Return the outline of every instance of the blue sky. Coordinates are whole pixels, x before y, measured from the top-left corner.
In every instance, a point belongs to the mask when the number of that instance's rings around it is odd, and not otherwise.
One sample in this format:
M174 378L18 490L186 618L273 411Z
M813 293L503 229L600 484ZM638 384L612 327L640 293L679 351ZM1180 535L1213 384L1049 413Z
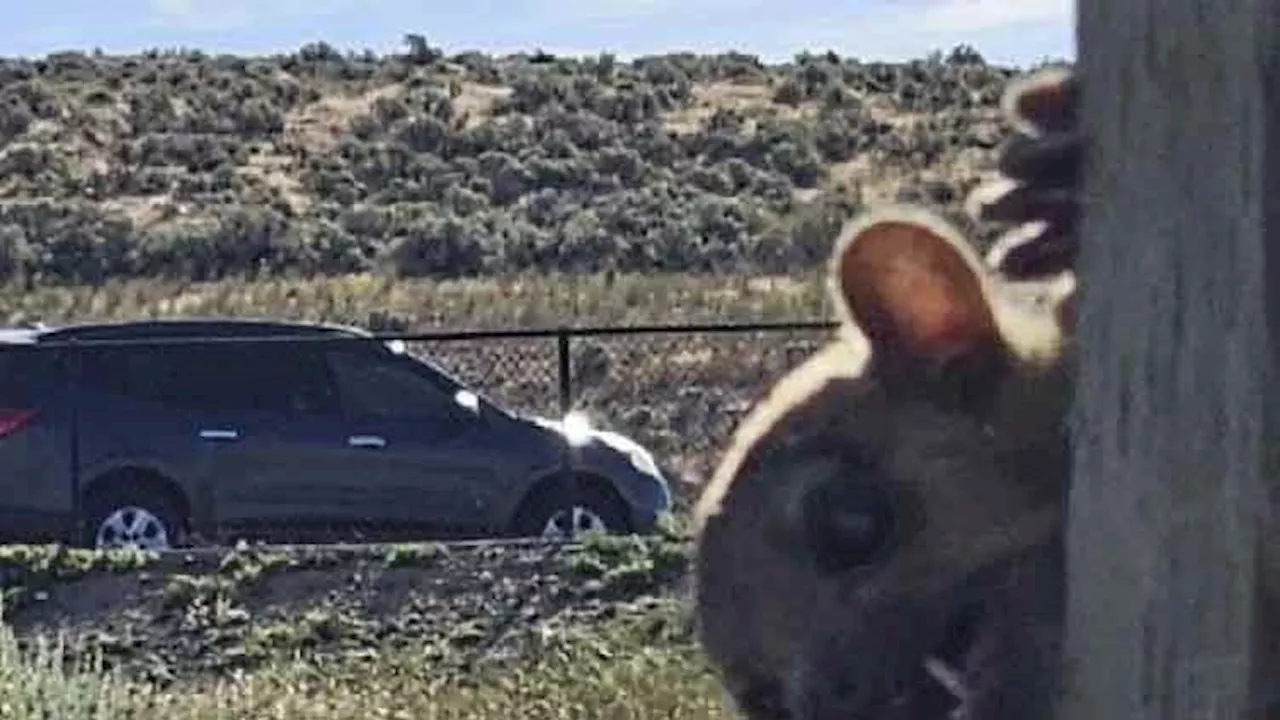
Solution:
M39 55L56 50L101 48L108 52L127 52L154 47L193 47L212 52L267 52L292 50L309 41L322 39L342 49L398 50L404 33L416 32L450 52L467 49L497 52L542 49L555 53L584 54L611 51L624 58L653 52L741 50L772 60L789 58L800 50L832 50L864 59L898 60L968 42L993 61L1021 66L1045 58L1074 57L1074 0L655 0L13 0L0 27L0 56Z

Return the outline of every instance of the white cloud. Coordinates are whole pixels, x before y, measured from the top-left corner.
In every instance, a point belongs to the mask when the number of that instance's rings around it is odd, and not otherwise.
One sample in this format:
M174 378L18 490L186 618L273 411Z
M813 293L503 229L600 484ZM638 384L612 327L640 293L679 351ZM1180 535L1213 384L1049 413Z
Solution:
M233 30L261 22L302 17L314 17L329 14L351 3L355 0L150 0L153 23L167 28L205 32Z
M714 12L730 13L741 10L742 0L535 0L524 8L524 12L547 18L561 19L576 26L604 23L638 22L647 21L679 24L689 16Z
M938 0L915 12L921 13L918 20L923 30L941 32L975 32L1001 29L1027 23L1053 23L1074 24L1074 2L1070 0ZM914 12L910 9L903 9L906 13Z
M148 0L152 13L149 23L162 34L186 32L218 34L233 41L239 29L265 28L277 38L305 34L343 36L341 27L326 31L327 17L342 11L358 11L403 18L408 27L425 27L433 43L443 41L449 51L474 47L500 52L541 47L552 52L584 55L607 50L623 57L677 49L712 51L731 48L756 53L768 60L788 59L797 51L830 49L866 59L904 59L965 43L975 45L989 60L1021 64L1040 57L1072 52L1075 0L809 0L788 11L770 0L493 0L476 5L510 8L498 18L465 17L472 14L456 8L441 16L433 0ZM398 42L400 36L391 30L386 38L363 38L379 47Z
M1059 57L1072 55L1075 0L886 0L878 3L862 2L860 7L830 13L825 17L797 17L794 22L781 25L768 41L785 53L801 47L816 49L831 49L865 59L898 60L921 57L934 50L945 51L959 44L973 45L990 61L1020 65L1048 56Z

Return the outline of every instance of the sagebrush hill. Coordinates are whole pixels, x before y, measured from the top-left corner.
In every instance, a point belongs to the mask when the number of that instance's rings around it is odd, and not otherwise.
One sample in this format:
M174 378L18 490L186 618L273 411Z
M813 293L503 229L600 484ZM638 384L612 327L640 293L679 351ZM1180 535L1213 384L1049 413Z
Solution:
M561 58L538 52L499 58L471 52L449 57L413 34L399 55L344 54L321 42L273 57L214 56L196 51L151 52L128 57L66 51L37 60L0 59L0 314L6 323L175 316L265 316L353 324L381 331L821 318L826 312L821 268L840 223L866 203L897 199L923 202L951 213L988 170L1009 129L998 116L998 99L1017 69L991 66L968 46L900 65L805 53L787 64L766 65L750 55ZM261 716L353 720L375 717L428 717L450 720L658 717L698 720L726 717L724 690L703 656L686 609L687 543L670 539L604 539L578 553L404 546L347 557L238 548L208 568L181 558L181 566L14 547L0 556L0 694L16 720L164 717L198 720ZM823 332L581 337L570 347L575 409L651 448L674 480L679 514L714 467L731 432L756 399L827 337ZM557 345L542 339L416 343L459 377L518 410L558 413ZM67 672L98 659L121 676Z
M986 169L1007 129L996 115L999 94L1016 69L990 66L970 47L899 65L804 53L788 63L768 66L747 54L653 56L624 63L607 54L572 60L538 52L498 58L472 52L447 57L420 36L410 34L400 55L343 54L324 43L310 43L292 54L263 57L214 56L197 51L153 51L131 57L67 51L32 60L0 59L0 279L28 285L96 285L116 279L206 280L328 276L373 271L399 277L453 278L523 272L788 272L820 263L840 222L865 201L910 198L953 210Z

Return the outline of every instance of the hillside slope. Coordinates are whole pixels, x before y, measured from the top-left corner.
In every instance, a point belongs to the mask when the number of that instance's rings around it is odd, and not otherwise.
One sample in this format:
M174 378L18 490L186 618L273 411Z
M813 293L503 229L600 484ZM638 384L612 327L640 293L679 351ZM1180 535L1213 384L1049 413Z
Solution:
M519 271L701 272L746 268L763 273L793 271L821 260L838 222L863 201L897 197L901 193L952 208L979 177L1006 129L994 115L999 94L1012 69L989 66L971 48L905 64L870 63L824 54L769 67L746 55L648 57L625 63L606 55L573 60L537 54L498 58L472 53L446 58L420 37L408 36L406 53L389 56L343 55L320 42L277 57L210 56L194 51L123 57L65 52L39 60L0 60L0 278L35 284L94 284L123 277L186 280L385 271L401 276L453 277Z

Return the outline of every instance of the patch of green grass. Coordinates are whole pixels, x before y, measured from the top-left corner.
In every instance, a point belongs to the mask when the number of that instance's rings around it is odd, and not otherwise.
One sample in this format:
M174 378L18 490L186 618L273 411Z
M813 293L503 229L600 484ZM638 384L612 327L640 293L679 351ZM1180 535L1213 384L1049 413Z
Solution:
M18 607L32 599L41 599L52 585L82 578L93 573L131 573L146 569L159 558L155 553L125 549L101 551L71 548L55 544L42 545L0 545L0 604L11 608Z
M58 580L74 579L95 571L126 573L146 568L158 559L157 553L128 549L94 550L71 548L56 544L44 545L0 545L0 577L5 577L6 570L14 579L46 578Z
M10 591L11 618L23 641L57 629L68 633L70 656L101 654L108 665L136 679L169 683L231 676L282 661L325 662L428 646L481 655L499 653L514 662L528 654L530 633L542 633L544 626L590 628L622 615L647 612L652 605L680 596L688 561L689 542L679 537L595 536L576 546L443 546L429 542L342 549L255 547L243 545L217 557L159 564L132 577L97 574L66 583L51 580L38 590L15 588ZM446 665L467 673L474 656L442 656L435 667L442 673Z
M531 634L532 649L519 664L498 656L481 658L465 673L437 671L457 649L428 644L332 660L314 659L275 662L261 670L228 680L196 681L163 687L117 677L90 663L68 668L57 641L45 641L23 650L6 627L0 625L0 716L8 720L97 720L129 718L164 718L178 720L306 718L310 720L426 719L616 720L667 718L674 720L707 720L730 717L718 683L696 643L685 607L670 601L644 614L624 616L590 631L571 627ZM294 633L281 626L256 638L259 643L298 643L323 632L337 617L316 612L300 616ZM350 633L350 628L329 627L330 632Z
M390 568L405 567L427 567L432 565L441 558L447 557L448 549L446 545L439 543L421 543L415 544L405 543L395 545L388 549L384 559L386 566Z
M606 596L626 597L642 593L647 589L665 587L687 570L690 545L673 538L644 538L633 536L590 534L570 558L570 566L578 576L596 581L599 593Z
M163 606L172 610L178 610L200 603L208 603L231 597L234 593L236 588L228 578L212 575L175 574L167 578L164 588Z

